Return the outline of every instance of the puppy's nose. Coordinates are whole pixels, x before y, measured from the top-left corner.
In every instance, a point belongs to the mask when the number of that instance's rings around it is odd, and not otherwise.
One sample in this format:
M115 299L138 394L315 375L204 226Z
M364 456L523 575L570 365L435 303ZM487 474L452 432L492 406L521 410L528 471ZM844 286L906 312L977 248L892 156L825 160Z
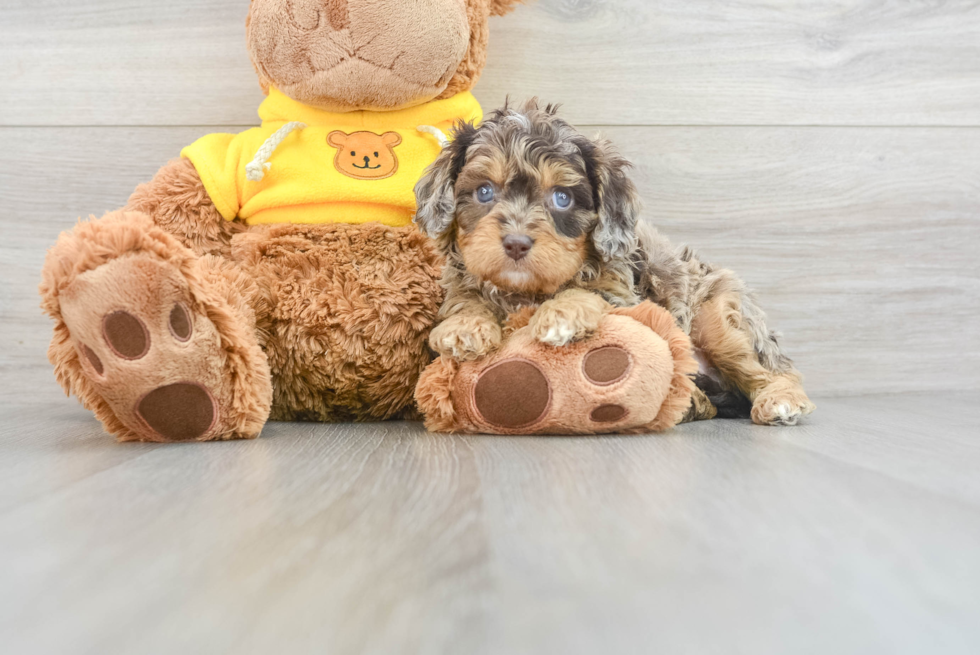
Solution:
M533 245L532 239L524 235L516 235L512 234L507 236L503 240L503 247L507 255L515 261L519 261L527 256Z

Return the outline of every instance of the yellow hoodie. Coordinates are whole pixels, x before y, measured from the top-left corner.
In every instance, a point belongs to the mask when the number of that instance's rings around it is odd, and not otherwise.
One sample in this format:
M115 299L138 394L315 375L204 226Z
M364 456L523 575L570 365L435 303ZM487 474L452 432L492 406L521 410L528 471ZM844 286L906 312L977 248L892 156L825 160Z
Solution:
M432 126L447 134L457 120L480 122L483 112L470 92L399 111L332 113L303 105L273 88L259 110L262 125L239 134L209 134L183 150L181 154L193 163L217 209L226 220L242 219L249 225L277 223L356 223L377 222L392 226L408 226L416 209L414 187L428 165L434 161L442 148L437 137L417 130L418 126ZM300 123L276 146L274 140L259 154L266 142L289 123ZM264 169L264 175L247 175L246 168L251 163L253 169Z

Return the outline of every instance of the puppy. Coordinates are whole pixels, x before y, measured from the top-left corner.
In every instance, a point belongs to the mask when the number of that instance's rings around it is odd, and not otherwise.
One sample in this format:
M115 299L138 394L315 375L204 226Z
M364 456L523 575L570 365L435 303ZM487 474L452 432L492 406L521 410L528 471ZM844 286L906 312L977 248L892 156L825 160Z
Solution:
M442 278L446 293L439 324L431 333L430 346L438 353L463 361L482 357L500 345L504 325L510 315L528 307L538 307L528 326L536 339L557 348L591 335L610 306L632 306L647 298L666 308L691 337L703 369L688 420L738 415L744 407L756 423L791 425L815 409L802 388L801 377L781 350L753 296L733 273L701 261L690 248L676 249L652 227L638 222L640 205L636 189L628 174L630 164L605 140L589 140L556 115L556 108L531 101L521 109L503 108L492 113L482 125L459 124L450 143L418 183L416 224L436 242L447 260Z

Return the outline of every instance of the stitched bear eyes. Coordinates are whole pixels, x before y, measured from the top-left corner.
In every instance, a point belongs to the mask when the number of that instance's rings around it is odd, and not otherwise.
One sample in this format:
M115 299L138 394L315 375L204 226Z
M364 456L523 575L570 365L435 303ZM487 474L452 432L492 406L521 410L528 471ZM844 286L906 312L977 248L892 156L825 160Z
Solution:
M350 153L352 157L356 157L357 155L356 151L351 151ZM374 152L373 154L375 158L379 158L379 152Z
M485 184L478 188L475 194L477 201L483 204L487 204L494 200L495 194L493 186L489 184Z

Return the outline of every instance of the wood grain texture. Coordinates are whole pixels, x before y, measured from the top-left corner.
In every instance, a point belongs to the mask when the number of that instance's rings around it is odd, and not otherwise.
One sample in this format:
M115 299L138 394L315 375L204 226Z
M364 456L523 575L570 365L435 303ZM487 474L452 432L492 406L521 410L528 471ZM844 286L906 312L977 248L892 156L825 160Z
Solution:
M645 216L678 243L691 243L710 261L736 270L754 287L816 395L980 387L980 271L976 250L980 229L980 129L712 128L612 128L604 130L637 164L636 177L646 204ZM0 217L0 274L7 283L0 288L0 306L7 347L0 350L0 369L7 377L48 368L44 354L51 326L39 313L36 287L45 250L80 216L98 215L122 205L133 188L194 139L217 128L0 128L9 156L0 160L0 187L5 211ZM31 396L15 387L10 392L17 401L32 402Z
M0 408L0 633L8 653L144 653L652 653L975 653L980 647L980 477L980 449L971 420L955 418L980 401L976 393L827 400L802 429L761 428L738 420L687 425L663 436L608 438L449 437L426 434L418 424L334 426L273 423L260 441L178 446L116 445L83 411L64 401L30 409Z
M649 221L714 262L737 270L755 288L818 399L818 411L799 428L771 429L731 420L686 425L664 436L617 438L446 437L428 434L417 424L338 425L271 424L257 442L165 446L115 443L74 399L63 398L44 356L51 327L36 305L43 252L78 218L122 206L133 188L200 135L253 124L261 96L244 47L245 0L5 0L0 6L0 516L0 645L10 653L566 653L980 653L980 449L973 411L980 398L980 36L980 2L906 2L870 0L699 3L682 0L542 0L493 23L489 66L476 92L486 108L533 95L565 104L565 117L611 137L634 162ZM928 389L937 393L854 396Z
M493 23L489 65L476 93L485 106L497 106L507 94L519 100L534 95L565 104L572 119L580 123L629 125L756 124L883 125L980 125L980 5L973 1L919 2L853 0L788 3L777 0L701 3L684 0L541 0ZM251 125L261 96L244 47L245 0L173 0L164 3L141 0L6 0L0 7L0 125Z
M980 387L980 283L980 260L975 253L980 237L980 129L749 128L611 128L605 131L638 164L637 179L647 208L644 216L676 241L694 245L708 261L735 270L756 289L775 326L783 332L785 349L797 360L811 388L820 394Z

